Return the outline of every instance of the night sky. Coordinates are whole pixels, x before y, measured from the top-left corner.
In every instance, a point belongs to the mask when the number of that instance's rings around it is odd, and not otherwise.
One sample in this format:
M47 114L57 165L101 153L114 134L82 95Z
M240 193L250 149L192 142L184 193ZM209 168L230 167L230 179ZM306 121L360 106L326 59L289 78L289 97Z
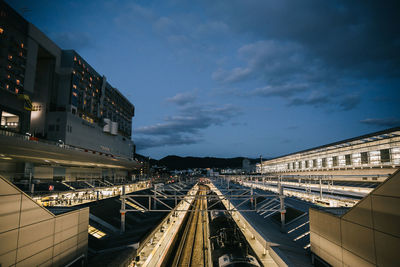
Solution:
M115 87L119 89L136 107L136 115L133 119L133 137L139 153L157 158L172 154L178 155L230 157L238 156L257 157L273 157L400 125L400 1L322 1L210 0L73 1L9 0L7 2L45 33L63 49L74 49Z

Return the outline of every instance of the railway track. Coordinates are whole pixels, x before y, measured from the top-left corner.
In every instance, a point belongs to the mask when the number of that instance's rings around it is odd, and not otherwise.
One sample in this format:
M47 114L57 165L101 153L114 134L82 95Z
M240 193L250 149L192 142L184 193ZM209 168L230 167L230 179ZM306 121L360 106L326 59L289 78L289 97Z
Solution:
M181 239L173 261L172 266L181 267L185 267L194 266L198 267L203 266L208 266L208 244L207 223L208 223L206 210L207 200L205 196L207 187L200 184L197 197L191 211Z

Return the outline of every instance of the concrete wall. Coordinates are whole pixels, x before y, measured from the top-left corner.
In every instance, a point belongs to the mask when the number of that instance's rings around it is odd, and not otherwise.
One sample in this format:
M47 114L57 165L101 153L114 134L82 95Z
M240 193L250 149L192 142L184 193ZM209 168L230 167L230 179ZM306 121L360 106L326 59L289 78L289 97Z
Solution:
M73 211L56 216L39 205L6 180L0 177L0 266L62 266L72 261L81 255L87 255L88 234L89 212L88 208Z
M369 195L362 200L355 206L342 216L337 216L327 213L322 210L310 209L310 229L311 251L333 266L399 266L400 238L400 171L398 171L385 182L377 188Z
M65 140L65 144L109 154L118 155L131 158L133 149L133 142L128 138L117 135L111 135L104 133L102 128L95 123L88 122L70 113L64 112L50 112L48 115L48 124L59 125L59 131L48 132L48 138L56 141L60 139ZM70 126L71 132L67 131L66 126Z

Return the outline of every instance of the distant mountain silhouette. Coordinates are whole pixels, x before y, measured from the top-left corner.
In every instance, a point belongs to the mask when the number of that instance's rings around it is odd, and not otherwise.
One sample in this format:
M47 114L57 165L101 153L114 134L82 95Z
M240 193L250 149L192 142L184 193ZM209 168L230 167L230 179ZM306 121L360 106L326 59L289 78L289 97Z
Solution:
M173 155L169 155L159 160L157 165L161 166L165 166L172 170L177 170L199 168L241 168L244 157L226 158L204 157L182 157ZM249 159L252 165L260 161L257 159Z

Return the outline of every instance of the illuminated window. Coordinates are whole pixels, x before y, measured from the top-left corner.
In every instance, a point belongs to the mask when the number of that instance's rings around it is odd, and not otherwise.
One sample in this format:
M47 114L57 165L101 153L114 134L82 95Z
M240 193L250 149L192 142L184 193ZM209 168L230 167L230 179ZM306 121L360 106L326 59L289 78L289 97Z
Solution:
M10 65L8 65L8 69L11 69L13 67Z
M95 93L93 91L92 96L95 96Z
M86 101L85 99L84 102L85 106L87 102Z
M22 57L23 55L23 53L21 52L19 52L19 56Z
M83 62L83 68L85 68L85 64Z
M18 94L19 90L18 88L15 88L15 93Z
M92 77L88 78L91 80L89 81L92 81Z
M81 65L81 61L80 60L78 61L79 65Z
M10 79L10 75L8 73L7 78Z
M6 89L9 89L9 85L7 83L6 85Z
M73 94L73 96L77 97L78 96L76 92L71 93Z
M0 28L0 34L3 34L4 33L4 29L2 28Z
M8 55L8 59L11 60L12 60L13 56L12 55Z
M21 44L21 48L24 48L24 44L22 42Z
M17 86L18 85L20 85L20 80L18 78L16 81Z
M73 88L76 89L77 89L77 87L74 83Z
M76 74L76 71L74 70L71 72L74 74Z
M106 237L106 233L105 233L98 229L90 225L88 227L88 233L94 237L98 239L100 239L104 237L105 235Z

